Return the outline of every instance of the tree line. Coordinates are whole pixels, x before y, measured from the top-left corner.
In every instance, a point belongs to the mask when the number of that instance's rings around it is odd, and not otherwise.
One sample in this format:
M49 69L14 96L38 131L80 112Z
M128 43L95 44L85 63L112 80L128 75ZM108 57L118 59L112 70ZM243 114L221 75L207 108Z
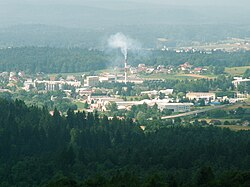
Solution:
M0 186L97 186L216 186L249 186L250 146L250 132L246 131L233 132L228 129L221 129L213 127L204 128L191 126L182 127L175 124L167 125L160 129L155 127L164 122L155 120L151 122L152 127L143 131L140 126L128 118L120 120L114 116L111 120L106 116L100 116L97 112L93 113L77 112L69 109L66 116L62 116L56 108L52 116L45 107L41 108L34 106L29 107L19 100L15 101L0 99Z
M104 69L108 67L116 65L118 66L122 66L122 56L119 51L112 51L108 53L104 51L79 48L63 48L41 47L21 47L17 48L0 49L0 71L25 71L31 73L36 73L40 72L49 73L69 73L93 71ZM138 51L129 55L129 64L136 66L139 64L144 64L154 66L161 65L170 66L168 65L178 66L186 62L189 62L196 67L203 66L216 66L215 70L219 70L222 67L242 66L249 65L250 59L250 52L237 52L231 53L219 51L213 52L211 54L196 52L177 53L174 51L166 51L154 50L152 51Z

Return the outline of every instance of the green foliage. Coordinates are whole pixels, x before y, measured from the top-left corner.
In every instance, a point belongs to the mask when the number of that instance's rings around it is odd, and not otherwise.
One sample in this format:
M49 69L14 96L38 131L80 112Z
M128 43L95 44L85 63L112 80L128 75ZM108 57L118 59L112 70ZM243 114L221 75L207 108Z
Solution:
M250 69L248 69L244 72L243 77L244 78L250 78Z
M232 77L228 77L221 75L223 76L218 76L218 78L211 80L206 79L192 80L182 80L184 81L178 80L166 80L162 81L158 80L157 81L153 80L154 81L144 81L143 86L143 87L147 87L152 90L156 89L157 90L164 89L173 88L176 93L183 92L185 93L189 91L196 92L207 92L213 90L220 90L224 91L233 89L232 81Z
M94 70L104 69L106 64L108 61L108 57L105 57L103 53L99 51L90 50L77 48L69 48L71 49L61 48L37 47L23 47L19 48L4 49L0 51L0 71L11 71L22 70L31 73L36 73L40 72L49 73L56 73L79 72L85 72L89 71Z
M44 72L45 73L59 73L88 72L103 69L110 63L117 61L117 56L115 52L110 55L108 55L102 51L77 48L61 48L39 47L21 47L19 48L2 49L0 52L0 71L10 71L23 70L32 73ZM163 65L167 66L171 65L178 66L186 61L197 67L204 66L215 66L214 73L218 75L224 73L224 67L228 67L249 65L250 52L240 52L230 53L219 51L209 54L197 52L179 53L172 51L146 51L146 55L130 54L130 64L136 66L141 63L152 66Z
M30 106L37 106L43 108L41 107L46 106L48 110L52 111L55 107L62 112L66 112L69 108L75 110L77 110L77 105L73 103L70 99L66 98L66 94L62 91L53 91L45 93L29 92L23 91L25 90L21 90L12 94L7 92L1 93L0 94L0 98L3 98L8 100L15 99L20 99L24 101L25 101L26 104ZM53 97L55 99L50 99Z
M250 93L250 82L243 82L238 86L238 90L242 93Z
M112 102L107 105L107 110L109 110L113 113L118 111L118 105L114 102Z
M105 116L99 117L98 113L73 112L70 108L65 116L61 116L58 110L54 110L52 117L46 108L28 107L21 100L11 101L0 99L0 186L18 186L22 187L31 186L137 186L212 186L227 186L229 179L231 186L245 186L249 185L250 147L250 132L246 131L233 132L229 130L212 127L190 127L172 126L181 123L181 119L176 119L174 123L157 121L151 121L152 125L162 127L145 133L134 123L130 119L118 120L115 116L111 121ZM236 168L238 172L230 172Z

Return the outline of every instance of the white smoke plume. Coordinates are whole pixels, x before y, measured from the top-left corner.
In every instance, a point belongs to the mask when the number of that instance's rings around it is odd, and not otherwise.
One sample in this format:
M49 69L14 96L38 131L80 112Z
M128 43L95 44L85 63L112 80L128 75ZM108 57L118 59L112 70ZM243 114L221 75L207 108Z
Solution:
M121 33L117 33L117 34L110 36L109 40L108 38L108 43L109 47L116 49L118 49L119 48L124 56L125 59L127 59L128 51L128 49L135 49L136 47L136 41L135 41L132 39L128 37Z

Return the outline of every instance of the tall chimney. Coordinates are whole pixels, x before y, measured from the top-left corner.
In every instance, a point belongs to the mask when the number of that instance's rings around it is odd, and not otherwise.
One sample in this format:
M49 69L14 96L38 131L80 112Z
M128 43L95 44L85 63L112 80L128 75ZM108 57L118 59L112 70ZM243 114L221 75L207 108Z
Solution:
M127 56L125 60L124 72L125 80L125 84L127 84Z

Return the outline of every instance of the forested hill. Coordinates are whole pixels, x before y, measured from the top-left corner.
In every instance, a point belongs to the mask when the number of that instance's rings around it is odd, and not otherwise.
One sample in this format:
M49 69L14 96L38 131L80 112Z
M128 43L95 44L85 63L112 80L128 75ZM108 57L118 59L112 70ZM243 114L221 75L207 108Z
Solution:
M178 127L170 126L152 131L143 131L129 119L119 121L115 116L111 121L106 117L99 117L97 113L90 113L67 111L67 117L63 116L55 109L53 117L50 115L46 108L28 107L21 101L8 101L0 99L0 185L5 187L12 186L24 187L31 186L136 186L250 186L250 131L233 132L227 129L196 127ZM159 122L154 122L157 127Z
M61 48L39 47L22 47L18 48L0 49L0 71L25 71L31 73L43 72L46 73L66 73L83 72L94 71L116 66L118 65L122 66L123 58L119 51L109 51L108 53L105 51L76 48ZM129 54L129 64L136 66L142 63L148 65L172 65L177 66L186 62L189 62L196 67L203 66L218 66L222 67L243 66L250 64L250 52L239 52L229 53L220 51L209 54L197 52L193 53L177 53L173 51L142 51L144 50Z
M32 73L42 72L47 73L56 73L79 72L86 72L88 71L104 69L108 61L108 57L103 54L103 52L92 50L76 48L69 49L65 48L36 47L23 47L19 48L4 49L0 50L0 71L16 71L20 70Z

